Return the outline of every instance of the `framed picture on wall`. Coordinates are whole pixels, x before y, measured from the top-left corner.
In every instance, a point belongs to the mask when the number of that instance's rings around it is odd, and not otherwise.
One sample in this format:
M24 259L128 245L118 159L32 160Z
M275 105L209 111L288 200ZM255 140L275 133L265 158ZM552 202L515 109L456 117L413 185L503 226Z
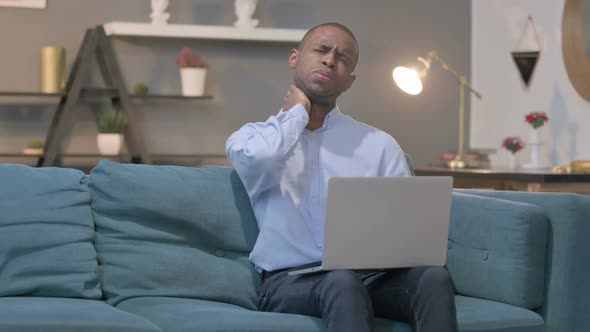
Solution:
M3 7L14 7L35 8L46 8L46 0L0 0L0 6Z

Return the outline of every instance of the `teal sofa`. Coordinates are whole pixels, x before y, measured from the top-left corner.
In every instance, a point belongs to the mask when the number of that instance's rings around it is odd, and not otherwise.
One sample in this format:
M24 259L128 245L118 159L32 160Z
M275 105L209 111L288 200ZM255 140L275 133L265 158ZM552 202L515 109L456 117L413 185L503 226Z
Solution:
M130 331L323 331L321 319L306 316L256 312L257 290L261 281L247 258L258 232L248 197L237 174L229 167L189 167L134 165L102 161L88 174L68 168L33 168L21 165L0 165L0 331L38 332L93 331L125 332ZM469 191L456 191L453 195L447 266L455 281L458 318L461 331L518 332L590 331L590 197L570 194ZM407 332L411 329L403 322L375 319L375 331Z

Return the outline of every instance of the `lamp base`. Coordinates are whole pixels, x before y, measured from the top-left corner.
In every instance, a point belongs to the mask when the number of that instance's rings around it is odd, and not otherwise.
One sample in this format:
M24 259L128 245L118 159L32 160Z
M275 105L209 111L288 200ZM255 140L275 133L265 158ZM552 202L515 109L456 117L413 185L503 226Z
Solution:
M467 167L467 163L461 156L457 156L456 158L448 162L448 167L452 169L462 169Z

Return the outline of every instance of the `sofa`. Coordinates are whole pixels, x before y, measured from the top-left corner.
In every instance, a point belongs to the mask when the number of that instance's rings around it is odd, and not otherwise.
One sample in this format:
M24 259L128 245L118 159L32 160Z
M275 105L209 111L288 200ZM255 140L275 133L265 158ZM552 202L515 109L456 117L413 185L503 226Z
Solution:
M256 312L260 277L247 258L258 232L249 199L237 174L229 167L212 166L200 168L127 164L101 161L88 174L69 168L34 168L22 165L0 165L0 331L38 332L93 331L323 331L322 321L316 317ZM590 331L590 197L572 194L457 190L453 192L447 266L455 282L457 311L461 331L520 332ZM406 332L411 330L406 323L375 318L373 331Z

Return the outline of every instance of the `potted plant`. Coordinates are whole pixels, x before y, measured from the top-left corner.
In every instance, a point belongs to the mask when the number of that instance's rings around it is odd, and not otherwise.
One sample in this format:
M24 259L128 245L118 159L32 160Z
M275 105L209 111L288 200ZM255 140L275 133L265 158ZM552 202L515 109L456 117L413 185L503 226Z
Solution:
M548 117L545 112L534 112L527 114L525 117L525 121L531 125L535 130L543 126L545 122L548 122Z
M139 96L143 96L147 95L149 91L149 87L145 84L143 83L139 83L133 86L133 93Z
M43 140L38 139L34 139L28 143L27 148L24 149L23 153L29 155L39 155L43 154L44 144Z
M99 125L99 133L97 136L97 141L99 152L104 155L115 155L119 154L122 145L123 137L122 133L125 131L128 122L126 114L119 110L109 110L101 114Z
M541 137L540 130L549 119L545 112L531 112L525 116L525 121L532 127L529 131L529 138L528 145L530 149L530 164L523 165L525 166L523 167L535 169L547 168L548 166L542 159L542 146L544 145L543 141Z
M181 52L176 58L176 64L180 67L180 71L182 90L182 96L202 96L204 93L205 82L208 65L197 55L193 53L192 49L188 47L184 47Z
M502 145L502 147L506 149L511 152L511 153L508 158L508 164L509 168L513 169L517 168L517 155L516 157L517 152L518 152L524 148L524 145L522 141L519 137L507 137L503 140Z

